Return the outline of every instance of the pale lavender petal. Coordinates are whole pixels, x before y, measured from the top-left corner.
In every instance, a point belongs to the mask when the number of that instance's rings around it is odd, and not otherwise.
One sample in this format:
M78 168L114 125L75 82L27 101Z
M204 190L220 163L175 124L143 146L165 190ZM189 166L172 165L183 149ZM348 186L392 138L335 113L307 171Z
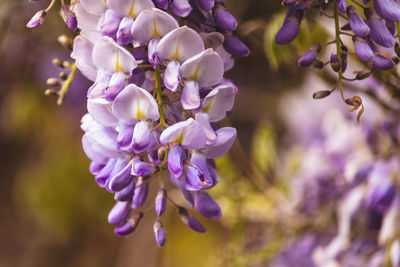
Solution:
M154 6L153 2L150 0L107 0L107 3L108 7L121 17L123 17L127 16L132 18L136 18L142 11L153 8Z
M101 23L100 29L103 35L111 37L115 37L119 27L121 20L121 18L112 11L113 10L107 9L105 13L104 20L102 20L102 25Z
M105 36L96 42L94 46L92 56L94 65L98 68L102 69L111 75L115 72L122 72L126 74L130 74L131 72L137 65L136 61L129 51L119 45L111 38Z
M133 41L133 39L131 31L134 21L132 18L128 17L124 17L121 21L116 35L118 44L123 45L127 45Z
M183 148L190 149L199 149L204 147L207 141L207 137L203 130L202 126L192 118L189 118L187 121L179 122L165 129L162 133L160 137L161 143L165 145L169 143L181 144Z
M134 127L132 125L126 124L122 122L119 122L118 125L119 131L117 141L118 149L121 151L126 151L130 150L130 145L132 141L133 135L133 131Z
M88 98L97 98L102 97L106 94L106 90L108 87L111 77L108 73L102 70L99 70L95 81L93 85L89 88L87 94Z
M157 54L161 60L172 60L177 61L181 63L204 50L204 44L202 39L200 35L195 31L187 26L183 26L172 31L162 38L157 48Z
M229 84L225 84L218 86L209 92L202 102L202 106L201 111L207 113L209 117L210 122L216 122L221 120L226 117L227 112L231 111L233 107L236 92L236 88Z
M133 137L131 145L132 150L136 153L140 153L145 152L150 144L151 138L151 134L148 122L146 121L139 121L135 126L134 128Z
M129 85L125 87L115 99L112 107L113 113L116 117L128 123L135 124L139 120L151 119L156 121L160 117L157 103L153 96L145 90L133 84L129 84Z
M210 124L209 118L208 114L204 113L198 113L196 116L195 120L203 127L203 130L207 137L207 140L206 145L210 145L214 143L216 139L216 134L212 128Z
M126 81L126 76L124 73L120 72L115 72L111 77L110 82L109 80L109 85L105 93L105 99L109 101L113 101L116 97L123 89L125 87Z
M112 113L111 107L112 109L111 102L101 98L96 98L94 99L88 99L87 104L87 108L89 113L93 119L95 121L98 123L103 126L109 127L113 127L117 126L118 122L118 120Z
M108 160L108 157L97 151L96 151L92 145L93 144L86 134L82 136L82 143L83 149L88 158L93 161L96 162L103 164L106 164Z
M174 92L176 92L179 86L180 82L180 74L179 70L180 66L179 62L175 61L170 61L172 62L169 62L166 68L164 75L164 85L170 90Z
M91 81L95 81L97 74L97 69L93 63L92 56L93 45L88 39L83 36L77 36L74 40L73 47L73 51L71 54L71 58L75 59L76 66L83 75Z
M223 76L224 70L224 66L222 61L218 54L210 48L186 60L182 65L180 69L181 74L184 79L197 81L199 85L199 88L207 87L215 85L221 81Z
M217 136L216 141L214 144L202 151L204 155L208 158L217 158L222 156L227 153L233 144L236 138L237 133L235 128L229 127L223 127L225 128L218 129L216 132Z
M181 178L183 171L183 163L187 158L185 153L183 149L178 145L174 145L176 146L172 146L168 154L168 169L173 176L177 178Z
M199 86L197 82L195 81L187 81L189 82L185 82L182 92L181 101L182 107L187 110L197 109L200 105Z
M106 1L92 0L80 0L79 2L86 11L92 14L99 15L100 15L104 14L107 8L106 3Z
M174 14L180 17L187 17L193 9L189 3L188 0L174 0L171 5L172 10Z
M170 15L168 13L155 8L150 10L146 10L140 13L140 14L135 21L132 28L132 35L134 39L143 45L148 43L152 39L159 39L166 35L174 29L179 27L177 21Z
M159 42L159 39L152 39L149 41L148 48L148 60L151 65L152 63L152 65L154 69L160 64L159 59L156 52L156 49Z
M90 13L82 6L80 2L79 2L74 5L73 5L72 9L76 16L78 25L78 28L82 30L83 31L97 29L97 26L99 22L100 17L101 16Z

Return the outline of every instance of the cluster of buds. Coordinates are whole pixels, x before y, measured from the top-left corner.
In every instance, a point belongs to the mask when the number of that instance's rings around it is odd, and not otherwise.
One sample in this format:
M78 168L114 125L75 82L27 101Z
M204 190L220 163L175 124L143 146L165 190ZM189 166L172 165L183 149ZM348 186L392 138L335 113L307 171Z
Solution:
M393 0L373 0L371 4L369 0L363 0L361 4L358 0L351 1L355 6L348 5L347 0L283 0L282 4L288 7L288 11L282 26L276 35L275 42L281 45L288 44L296 38L299 33L301 23L304 18L306 10L315 9L322 15L334 20L336 37L335 40L322 44L318 44L314 45L299 59L298 64L303 67L307 67L312 66L316 68L322 68L327 65L331 66L332 70L338 73L338 82L334 89L327 91L319 91L314 94L314 98L321 98L327 96L340 85L343 100L348 104L350 100L343 97L342 84L342 80L350 81L357 80L362 80L369 77L374 70L391 70L399 61L400 52L399 43L394 40L398 34L396 28L396 22L400 21L400 4ZM347 78L343 76L347 67L347 59L348 55L355 55L361 64L365 66L362 70L356 71L355 77ZM336 53L332 53L328 62L323 62L317 58L320 53L322 48L331 44L336 44ZM349 37L354 50L351 52L342 40L343 37ZM327 14L330 6L333 6L333 15ZM343 25L340 25L340 21L344 21ZM392 49L392 55L390 55L390 49Z
M236 19L227 11L222 0L153 0L114 0L100 1L81 0L72 2L62 13L70 29L78 28L81 32L74 40L71 56L75 61L74 65L86 77L95 83L88 89L87 114L82 118L81 127L85 133L82 140L84 151L91 160L90 171L95 177L97 184L113 194L116 202L108 216L108 222L115 226L115 233L120 236L128 236L135 230L148 208L143 208L153 181L158 182L159 191L154 201L156 219L154 225L155 238L159 246L165 245L166 234L161 218L166 209L168 199L176 208L183 222L195 231L203 233L205 229L189 211L168 196L163 174L169 173L171 183L181 191L189 207L195 208L201 215L213 219L221 217L221 208L206 191L216 185L219 180L214 159L226 154L236 138L236 129L231 127L217 128L217 122L225 118L232 109L237 89L233 83L223 77L225 71L233 67L234 61L233 56L247 56L249 52L247 46L232 34L237 25ZM76 26L71 21L76 18ZM35 24L31 21L28 26Z

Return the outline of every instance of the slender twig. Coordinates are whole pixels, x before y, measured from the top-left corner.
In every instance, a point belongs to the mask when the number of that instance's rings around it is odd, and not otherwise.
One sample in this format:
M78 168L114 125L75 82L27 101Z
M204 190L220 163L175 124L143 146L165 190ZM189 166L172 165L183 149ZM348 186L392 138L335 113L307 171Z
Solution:
M71 83L73 80L75 76L77 68L75 62L71 67L71 71L68 77L62 85L61 89L57 92L58 97L57 101L57 105L61 105L63 102L64 98L70 87Z
M337 55L339 59L340 69L339 67L338 76L338 82L340 90L342 100L345 102L346 100L343 93L342 76L343 76L341 63L341 49L340 30L338 14L338 11L336 1L333 1L334 5L334 9L335 27L335 35L336 41Z

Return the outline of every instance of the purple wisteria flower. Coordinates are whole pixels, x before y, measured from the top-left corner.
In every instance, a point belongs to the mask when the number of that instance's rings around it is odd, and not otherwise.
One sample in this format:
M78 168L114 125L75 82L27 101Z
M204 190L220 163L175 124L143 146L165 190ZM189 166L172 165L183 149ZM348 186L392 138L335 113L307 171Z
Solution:
M153 178L160 176L158 192L154 202L156 218L153 226L156 242L161 248L166 242L166 233L161 218L167 207L169 186L177 186L187 201L188 206L194 208L203 216L213 219L220 217L222 213L218 203L205 191L218 183L219 177L215 169L214 159L226 154L236 138L236 129L229 127L217 128L217 122L225 118L233 107L237 87L230 81L223 78L225 72L234 66L234 56L246 56L250 53L248 47L231 33L237 28L237 21L225 7L223 1L205 0L177 0L173 1L153 0L109 0L105 1L81 0L62 6L61 14L68 27L72 30L80 29L79 35L75 37L71 56L75 61L76 68L87 78L93 82L87 93L87 114L82 118L81 127L84 133L82 140L83 149L91 161L90 170L99 186L114 194L115 204L108 216L108 222L115 226L115 233L120 236L127 236L133 233L148 209L142 209L146 204ZM176 206L175 201L170 201L176 207L183 222L193 230L204 234L205 228L182 206ZM35 27L41 24L50 7L33 16L27 27ZM164 180L163 169L169 172L171 184Z

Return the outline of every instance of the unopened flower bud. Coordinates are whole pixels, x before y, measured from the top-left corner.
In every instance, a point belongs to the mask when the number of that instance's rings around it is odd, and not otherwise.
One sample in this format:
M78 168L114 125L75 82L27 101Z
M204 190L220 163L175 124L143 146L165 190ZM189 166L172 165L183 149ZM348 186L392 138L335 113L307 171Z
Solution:
M248 56L250 52L248 47L240 40L236 37L230 34L229 34L225 36L225 40L223 44L223 45L226 51L230 53L233 56L242 57L246 57Z
M336 0L337 4L337 7L340 12L345 13L347 8L347 4L346 0Z
M200 6L200 8L206 11L208 11L212 9L213 8L215 4L215 0L199 0L197 1L199 6Z
M302 67L308 67L312 65L320 51L321 50L321 46L319 44L315 44L317 45L313 45L298 61L298 64Z
M157 194L155 201L155 209L158 216L160 216L165 212L166 206L167 197L167 193L165 189L160 189Z
M29 21L26 25L26 27L31 28L37 27L37 26L41 25L44 21L46 14L47 13L43 10L41 10L35 13L35 14Z
M186 208L180 207L178 207L178 209L179 215L183 223L193 230L200 233L205 233L206 231L206 230L203 226L197 219L190 215Z
M375 55L372 59L372 66L377 69L384 70L388 70L392 69L394 65L393 61L389 58L386 57L382 55Z
M312 64L312 67L319 69L322 69L324 67L324 63L323 62L319 60L315 60Z
M166 233L162 223L160 220L156 220L153 225L153 228L155 236L156 241L159 247L163 247L165 245L166 237Z
M60 86L60 82L55 78L48 78L46 82L47 84L47 85L55 87Z
M357 73L356 78L358 80L362 80L367 78L371 75L372 71L369 69L364 69Z
M59 37L58 35L57 41L65 48L69 50L72 50L73 46L73 42L72 38L69 37L65 35L60 35Z
M139 224L143 216L143 213L141 212L134 214L124 223L116 227L114 231L116 235L120 236L125 237L133 233Z
M67 69L71 69L72 65L72 63L68 61L63 61L62 64L62 68Z
M343 74L346 71L347 67L347 54L348 50L346 46L341 46L341 50L344 52L341 54L341 70Z
M65 72L60 72L59 75L60 79L65 80L69 77L68 76Z
M232 31L236 30L237 26L237 21L236 19L230 12L223 8L216 8L215 14L215 18L217 25L223 29L228 31Z
M395 46L394 50L397 56L400 57L400 48L399 43L396 43Z
M54 58L52 61L52 63L58 67L63 68L63 61L62 61L58 58Z
M289 6L293 5L298 1L296 0L282 0L281 4L284 6Z
M302 20L304 17L304 12L303 7L301 4L297 4L290 7L287 14L283 24L278 32L275 37L275 42L280 45L288 44L289 43L295 39L299 33L300 29L300 25Z
M61 7L60 14L61 16L68 27L70 29L74 31L76 30L78 25L76 16L75 15L70 9L68 6L64 5Z
M340 62L339 57L335 54L332 53L330 58L330 62L331 68L334 70L332 71L338 72L340 69Z
M144 183L143 177L139 177L134 193L132 200L132 208L137 209L141 207L144 203L146 201L149 189L149 184L145 182Z
M332 91L330 90L320 90L322 91L318 91L314 93L313 94L313 99L321 99L326 97L330 95Z
M359 16L356 10L353 6L349 6L347 9L347 13L349 21L349 26L356 36L361 37L365 37L369 34L370 30L370 29L363 19Z
M158 157L160 161L163 161L165 159L166 153L166 148L164 147L162 147L158 149Z
M47 89L44 91L45 96L46 95L53 95L57 94L57 91L55 89L51 88Z
M111 210L108 216L108 221L110 224L114 224L117 225L124 221L128 216L131 210L130 203L128 202L123 202L117 201L113 208Z

